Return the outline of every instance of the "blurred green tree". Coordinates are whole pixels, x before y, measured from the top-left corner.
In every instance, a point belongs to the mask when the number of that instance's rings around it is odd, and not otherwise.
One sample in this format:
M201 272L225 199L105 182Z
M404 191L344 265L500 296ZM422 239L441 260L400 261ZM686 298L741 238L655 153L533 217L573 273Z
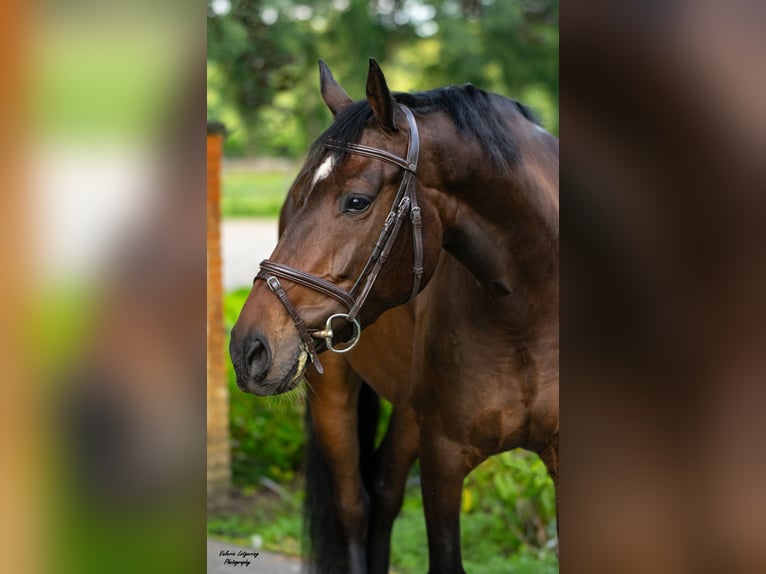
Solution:
M537 111L549 131L558 132L558 0L208 0L208 116L223 121L233 131L226 150L231 154L258 153L299 156L330 121L319 96L316 62L320 57L326 60L352 97L362 97L368 57L374 57L381 63L394 89L423 89L465 82L524 101Z

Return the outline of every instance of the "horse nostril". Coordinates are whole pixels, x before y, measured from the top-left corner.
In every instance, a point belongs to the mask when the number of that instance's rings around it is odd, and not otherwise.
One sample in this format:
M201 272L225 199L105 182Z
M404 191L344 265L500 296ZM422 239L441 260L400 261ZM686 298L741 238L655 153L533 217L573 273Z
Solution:
M249 366L252 378L262 380L268 371L271 365L271 354L268 346L266 342L258 336L254 336L251 340L246 355L246 361Z

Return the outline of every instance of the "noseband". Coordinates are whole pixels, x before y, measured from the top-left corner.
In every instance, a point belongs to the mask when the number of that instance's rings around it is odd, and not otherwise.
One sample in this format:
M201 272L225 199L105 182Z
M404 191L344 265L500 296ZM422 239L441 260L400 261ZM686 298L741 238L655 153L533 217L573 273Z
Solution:
M271 291L275 293L289 314L299 332L311 360L318 372L322 373L323 369L316 352L314 339L324 339L329 350L340 353L348 352L358 343L361 333L361 327L357 317L377 278L383 265L387 259L400 230L403 219L409 214L413 230L414 276L411 298L418 294L423 272L422 220L412 176L416 175L419 152L419 133L414 116L406 106L400 105L408 121L410 133L405 159L383 150L357 144L328 141L325 145L327 149L342 151L391 163L403 169L404 174L390 211L377 241L363 269L349 292L324 279L283 264L265 260L260 263L260 270L255 279L263 279ZM327 320L323 330L313 330L308 328L293 306L280 282L279 277L309 288L335 299L347 307L348 313L333 314ZM339 318L351 323L355 329L352 338L344 348L333 347L332 321Z

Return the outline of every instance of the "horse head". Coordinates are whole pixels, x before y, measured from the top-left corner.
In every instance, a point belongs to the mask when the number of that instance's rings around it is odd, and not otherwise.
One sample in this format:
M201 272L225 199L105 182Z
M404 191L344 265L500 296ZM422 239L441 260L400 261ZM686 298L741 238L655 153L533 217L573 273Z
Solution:
M418 178L418 158L428 157L420 147L417 121L410 110L396 102L376 61L370 60L365 99L354 103L320 60L321 94L335 120L310 148L304 165L291 188L281 215L281 238L269 260L264 261L232 332L230 350L239 388L261 396L284 392L296 387L310 361L321 372L322 367L317 355L328 348L342 352L359 339L360 331L387 309L405 303L426 285L436 267L442 242L440 218Z

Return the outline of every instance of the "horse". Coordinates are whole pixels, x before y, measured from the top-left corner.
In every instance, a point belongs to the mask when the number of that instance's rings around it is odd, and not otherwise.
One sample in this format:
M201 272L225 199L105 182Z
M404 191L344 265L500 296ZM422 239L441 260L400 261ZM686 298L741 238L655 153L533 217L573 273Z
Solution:
M462 573L459 518L463 480L471 470L492 454L521 447L540 455L558 491L558 269L558 140L539 126L530 112L520 103L469 85L393 95L377 62L370 60L365 99L354 102L320 62L321 93L335 120L313 144L291 190L295 207L270 259L264 261L232 332L230 352L239 388L257 395L272 395L296 388L309 366L319 374L325 372L319 357L323 351L350 352L383 314L416 298L409 369L409 404L417 422L422 492L426 523L430 573Z

